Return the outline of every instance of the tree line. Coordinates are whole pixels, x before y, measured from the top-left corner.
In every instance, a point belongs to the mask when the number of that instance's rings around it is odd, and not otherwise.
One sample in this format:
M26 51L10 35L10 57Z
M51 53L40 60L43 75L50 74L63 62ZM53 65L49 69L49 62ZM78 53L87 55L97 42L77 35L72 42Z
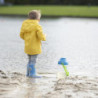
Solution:
M98 5L98 0L5 0L5 3L11 3L15 5L23 5L21 4L30 5L35 5L33 4L40 5Z

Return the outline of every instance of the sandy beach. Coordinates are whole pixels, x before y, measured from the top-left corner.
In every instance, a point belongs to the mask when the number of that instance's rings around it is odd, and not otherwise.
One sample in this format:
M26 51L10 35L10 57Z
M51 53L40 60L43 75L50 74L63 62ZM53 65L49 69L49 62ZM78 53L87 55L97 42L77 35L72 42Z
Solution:
M98 77L94 77L80 76L74 76L65 77L64 75L61 77L56 77L52 75L52 77L48 75L43 76L43 78L41 79L34 79L25 77L25 75L18 73L15 72L15 73L10 74L10 77L6 76L6 74L4 72L0 71L0 98L98 98Z
M43 19L42 19L40 23L43 27L44 31L47 35L47 40L46 42L42 42L42 47L43 53L38 56L37 61L36 68L39 75L44 76L40 79L36 79L28 78L24 75L26 75L26 67L28 60L27 56L24 52L24 42L21 38L20 40L19 34L21 26L22 23L25 18L17 17L1 17L0 15L0 98L98 98L98 28L98 20L96 19L71 18ZM66 77L63 68L58 65L58 60L62 57L66 57L69 64L67 67L70 74L69 77Z
M58 80L54 86L54 91L52 92L48 92L50 93L46 94L45 98L98 98L98 77L92 78L91 78L84 76L73 76L69 77L66 77L68 78Z
M2 71L0 71L0 98L43 98L46 93L53 89L53 83L55 79L56 78L49 78L49 74L47 78L47 76L43 76L43 78L41 79L36 79L28 78L24 75L16 72L14 73L9 74L10 77L9 77Z

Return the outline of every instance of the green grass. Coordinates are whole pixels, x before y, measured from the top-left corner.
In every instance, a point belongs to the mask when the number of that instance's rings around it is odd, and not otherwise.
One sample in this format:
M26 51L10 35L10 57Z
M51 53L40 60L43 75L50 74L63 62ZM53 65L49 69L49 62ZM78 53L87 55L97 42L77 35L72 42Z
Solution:
M48 6L43 5L45 6L42 5L38 6L39 5L35 6L36 5L32 6L34 5L30 6L29 5L27 6L0 6L0 14L11 15L27 15L30 10L32 10L36 9L41 10L43 16L73 16L88 17L98 17L98 6L90 6L92 7L84 6L52 6L46 5Z

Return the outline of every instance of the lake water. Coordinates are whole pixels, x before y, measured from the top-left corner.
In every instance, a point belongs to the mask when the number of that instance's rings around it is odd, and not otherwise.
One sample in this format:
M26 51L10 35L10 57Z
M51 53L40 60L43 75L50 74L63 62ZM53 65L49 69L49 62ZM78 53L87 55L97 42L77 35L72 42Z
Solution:
M47 35L47 40L46 42L42 42L42 48L43 52L38 57L36 66L37 68L37 72L40 73L56 73L59 71L63 71L63 68L58 65L58 61L61 57L65 57L69 63L68 68L70 75L73 74L77 75L98 76L98 19L77 18L55 18L53 19L49 18L45 18L40 21L40 23L43 27L44 33L48 34ZM5 72L19 72L25 74L27 61L28 61L27 55L24 52L24 42L19 36L21 26L24 19L26 19L27 18L11 17L6 17L0 16L0 69L4 71Z

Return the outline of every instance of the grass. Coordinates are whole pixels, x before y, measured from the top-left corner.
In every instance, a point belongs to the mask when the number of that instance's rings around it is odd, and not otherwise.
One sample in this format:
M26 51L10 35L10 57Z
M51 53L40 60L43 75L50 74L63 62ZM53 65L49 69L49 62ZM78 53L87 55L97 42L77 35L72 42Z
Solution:
M45 6L41 5L40 6L36 5L32 6L34 5L31 6L27 5L28 6L24 6L20 5L22 6L0 6L0 14L5 15L3 14L8 15L27 15L30 10L36 9L41 10L43 16L72 16L87 17L98 17L98 6L89 6L91 7L87 6L53 6L45 5L47 6L43 5Z

